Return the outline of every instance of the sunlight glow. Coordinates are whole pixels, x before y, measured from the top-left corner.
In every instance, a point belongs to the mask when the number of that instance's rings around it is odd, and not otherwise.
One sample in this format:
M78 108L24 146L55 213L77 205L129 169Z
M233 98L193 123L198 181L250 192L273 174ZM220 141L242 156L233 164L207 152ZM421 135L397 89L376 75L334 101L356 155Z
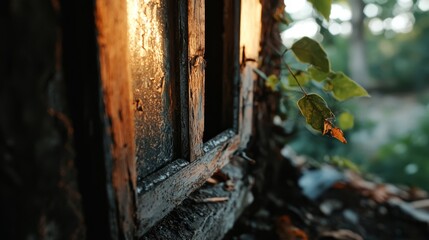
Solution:
M329 24L329 29L328 27L329 32L333 35L337 35L341 33L341 26L340 24L336 22L333 22Z
M405 9L410 9L413 5L413 0L397 0L397 4L401 7Z
M147 0L141 2L137 0L127 0L128 22L128 29L131 53L139 57L140 58L150 56L160 62L163 62L163 55L162 22L155 17L160 8L160 2L155 0L151 1ZM143 7L149 4L149 2L155 6L153 9L147 9Z
M428 11L429 9L429 0L419 0L417 4L418 8L422 11Z
M346 36L350 35L352 31L352 26L350 22L344 22L340 23L333 21L332 20L329 24L328 28L329 32L333 35L338 35L340 34Z
M320 26L316 22L313 16L313 8L308 1L300 0L283 0L286 6L285 11L289 13L294 22L290 28L281 33L282 40L285 45L289 45L292 41L300 38L306 36L313 38L320 38ZM349 35L352 30L351 24L349 22L352 16L350 8L347 4L333 4L332 6L330 18L338 21L332 21L324 23L324 26L327 26L330 32L334 35Z
M371 3L365 6L363 11L366 16L366 17L371 18L378 16L381 12L381 7L378 5Z
M310 18L308 19L296 22L288 29L284 31L281 33L281 37L283 41L283 43L287 43L291 39L297 39L301 38L305 36L312 38L316 36L316 35L319 31L320 27L319 26L314 19Z
M308 18L312 16L313 9L311 5L311 4L306 1L287 0L283 1L285 2L286 8L285 7L286 12L290 14L292 18L296 20Z
M412 13L403 13L401 14L396 16L392 19L391 26L393 31L400 33L407 33L411 31L412 31L414 22L415 21L414 17Z
M338 19L342 21L350 21L352 16L351 10L350 9L348 5L338 4L332 4L331 12L330 17L332 19Z
M341 23L341 34L347 36L351 34L352 30L352 26L350 22L345 22Z
M379 18L374 18L369 21L368 26L372 34L373 33L374 35L378 35L382 33L384 28L383 25L383 21Z
M286 8L285 8L287 13L292 14L296 13L300 11L302 11L305 6L307 2L308 1L304 1L288 0L284 0L284 2L286 6Z
M241 14L240 29L240 47L245 46L245 56L248 58L252 58L257 59L260 47L260 42L258 37L261 31L261 21L258 19L261 19L262 7L258 0L241 0ZM240 54L240 58L243 56ZM244 60L240 60L240 62Z
M387 30L391 30L392 28L392 18L387 18L383 20L383 28Z

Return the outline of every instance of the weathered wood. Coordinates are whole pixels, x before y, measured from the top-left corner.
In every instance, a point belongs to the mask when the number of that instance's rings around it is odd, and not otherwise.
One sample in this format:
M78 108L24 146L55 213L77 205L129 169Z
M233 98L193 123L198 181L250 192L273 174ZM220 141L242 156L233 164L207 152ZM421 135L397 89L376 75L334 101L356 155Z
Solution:
M240 121L239 132L241 140L240 149L245 149L252 133L253 119L253 106L254 84L257 77L252 70L257 67L256 59L258 59L261 31L261 4L259 0L241 0L240 41L240 61L242 66L244 66L241 72L240 104L239 123ZM249 59L253 61L246 61ZM242 59L244 57L247 59Z
M252 130L253 116L253 107L254 83L256 76L253 70L257 64L253 62L248 62L243 69L241 75L241 82L240 97L239 120L240 124L239 129L240 139L241 137L240 149L244 149L246 148L252 134L253 128Z
M117 224L117 235L112 234L112 239L133 239L135 235L136 188L136 171L134 137L134 130L131 95L131 75L130 73L128 51L124 51L128 47L127 20L127 6L125 1L102 1L98 0L96 4L95 12L96 16L97 40L99 52L99 61L101 84L106 115L109 120L106 130L111 134L105 137L109 137L109 143L106 147L110 150L111 158L107 158L106 161L112 160L112 170L106 174L112 174L108 178L111 182L114 191L110 215L116 221L111 221L112 224Z
M138 235L141 236L150 229L154 224L165 216L182 201L193 191L199 187L218 169L228 163L229 159L237 148L239 143L239 137L231 131L227 131L211 141L205 144L206 153L199 159L190 163L184 167L177 167L177 172L170 173L168 178L165 177L166 173L156 176L152 176L152 179L162 179L148 188L149 190L145 192L142 189L138 197L139 202L137 214L139 221ZM151 185L149 183L145 185Z
M170 164L161 170L149 176L139 185L138 192L138 200L139 202L137 214L139 219L139 236L147 232L149 228L155 224L167 214L193 191L203 184L206 179L216 170L228 163L230 156L238 149L239 145L243 148L246 146L251 134L252 114L252 97L253 83L255 76L252 70L255 64L248 64L241 76L243 81L240 86L239 93L239 107L236 109L239 120L239 134L230 129L219 135L214 139L207 142L201 147L200 151L201 157L197 159L194 151L194 161L190 163L180 159ZM202 139L202 126L191 125L201 123L195 122L196 118L190 113L190 128L195 127L190 133L191 138L196 135L192 135L197 129L199 134L195 139L189 141L200 144ZM191 65L189 74L190 76L190 81L196 82L195 76L204 77L197 74L204 71L204 68ZM190 91L190 112L196 113L196 106L203 107L203 105L195 105L198 100L191 97L192 91ZM235 59L231 64L237 67L231 71L238 71L238 57L237 55ZM254 15L261 14L256 12L254 14L250 13L246 13L249 19L253 19ZM204 86L199 85L196 89L201 92ZM202 60L202 51L199 55L193 55ZM196 36L191 36L191 29L189 37L195 41ZM193 51L195 52L195 42L189 46L194 46ZM251 9L256 11L261 9L256 7ZM257 51L248 53L250 54L257 53ZM190 15L189 18L196 18ZM192 89L191 82L189 89ZM203 95L200 100L204 100ZM194 4L191 0L190 5ZM260 39L257 35L255 38ZM198 142L195 140L199 138Z
M2 32L0 39L0 201L0 239L83 239L85 235L81 196L78 190L72 139L73 129L69 118L68 103L64 91L65 84L62 57L63 48L61 22L62 11L58 1L45 0L29 1L20 1L6 0L0 2L0 25Z
M240 32L240 44L241 52L244 47L245 53L245 57L249 59L257 60L259 55L260 48L261 32L262 25L261 24L261 16L262 8L260 0L241 0L241 9ZM240 59L240 62L246 61L246 59ZM244 55L240 54L240 58Z
M194 161L203 154L203 149L204 115L204 92L205 62L204 58L205 44L205 6L204 8L205 1L188 0L188 53L189 75L189 134L190 160Z
M251 191L250 192L252 181L247 172L248 163L240 159L234 159L231 164L226 165L221 171L230 177L234 187L232 191L225 190L225 183L220 183L214 186L206 185L196 191L186 200L145 235L140 239L181 239L185 240L196 239L206 240L207 239L222 239L224 234L232 227L235 221L244 209L252 202L253 198ZM206 199L216 199L228 198L223 202L210 202L204 203Z
M114 79L123 80L128 73L122 62L124 58L117 56L127 49L120 49L123 43L114 41L115 28L125 23L115 14L124 14L123 10L118 13L112 14L113 19L108 19L109 9L107 3L77 0L75 1L63 1L64 49L64 65L68 96L71 102L70 106L74 130L76 162L78 168L79 184L85 215L86 234L88 239L110 239L125 238L124 228L121 224L122 220L126 220L127 208L133 206L120 206L122 202L133 201L124 193L120 192L118 187L125 182L132 184L130 177L132 173L127 172L124 179L114 175L128 167L128 160L123 158L124 162L114 162L120 157L126 158L127 151L132 151L132 145L124 147L123 143L127 140L130 126L118 127L119 118L128 125L128 116L120 116L127 114L130 102L125 102L112 103L113 99L120 97L111 88L122 83ZM119 58L118 69L113 69L116 65L115 58ZM118 38L126 41L123 35L119 32ZM96 33L100 34L98 39ZM120 110L126 104L125 108Z
M189 77L188 48L188 15L187 0L178 0L177 3L176 9L172 9L177 12L177 25L178 31L173 31L176 33L175 38L178 45L178 49L179 55L177 60L179 71L179 77L180 75L179 83L180 101L177 102L180 104L180 141L181 151L179 156L186 159L190 159L189 134L189 85L188 81Z

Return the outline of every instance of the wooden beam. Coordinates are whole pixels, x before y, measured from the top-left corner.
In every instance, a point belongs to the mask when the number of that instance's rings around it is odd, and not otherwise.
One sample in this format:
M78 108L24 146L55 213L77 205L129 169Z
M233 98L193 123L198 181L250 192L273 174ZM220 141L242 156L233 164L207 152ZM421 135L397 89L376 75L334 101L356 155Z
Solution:
M241 9L240 32L240 47L245 49L245 54L246 58L250 58L256 61L259 54L260 47L261 31L262 26L261 23L262 6L260 0L241 0ZM245 61L245 59L240 59L241 62ZM241 53L240 57L244 56Z
M260 48L261 30L261 20L262 6L260 0L241 0L240 29L240 60L242 68L241 71L240 105L239 121L240 125L239 128L239 132L241 140L240 149L245 149L252 133L253 119L253 107L254 85L256 79L256 75L253 71L254 68L258 67L256 61L258 58Z
M193 161L202 155L204 124L204 89L205 67L204 53L205 49L205 1L188 0L188 47L189 81L189 134L190 160Z
M248 62L242 70L241 75L240 103L240 107L239 120L240 124L239 129L240 139L241 137L240 149L245 149L250 138L252 134L253 111L254 82L256 78L255 72L254 74L253 69L257 67L257 64L253 62Z
M113 162L105 164L111 167L111 173L107 167L107 174L112 174L107 179L113 187L113 201L108 201L113 205L109 211L116 210L108 215L115 219L110 222L117 225L117 233L112 232L112 239L134 239L135 233L135 222L136 200L135 194L136 188L136 174L134 132L131 92L131 83L130 70L128 62L128 41L127 8L126 1L105 1L97 0L95 10L96 18L97 40L99 52L99 64L105 112L109 120L106 125L107 137L108 138L106 148L110 151L111 157L104 160Z
M179 52L178 57L176 60L178 62L179 74L179 95L180 100L178 104L180 104L180 143L181 147L180 151L180 157L187 159L190 159L189 135L189 115L189 78L188 47L188 15L187 0L178 0L177 2L176 9L172 10L177 12L177 25L178 31L174 31L175 33L175 40L178 45Z

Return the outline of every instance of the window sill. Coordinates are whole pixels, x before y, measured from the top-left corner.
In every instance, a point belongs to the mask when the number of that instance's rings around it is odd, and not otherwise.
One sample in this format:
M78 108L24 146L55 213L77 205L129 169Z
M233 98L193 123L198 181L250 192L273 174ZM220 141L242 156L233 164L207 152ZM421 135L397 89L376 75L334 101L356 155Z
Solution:
M150 229L141 239L221 239L233 226L235 221L243 211L253 200L253 196L251 190L253 179L248 173L247 168L248 162L238 157L234 157L229 164L222 169L222 172L228 175L233 182L234 188L231 192L224 189L225 183L219 183L215 185L206 184L194 192L155 226ZM229 200L222 202L201 202L205 199L214 197L227 197Z

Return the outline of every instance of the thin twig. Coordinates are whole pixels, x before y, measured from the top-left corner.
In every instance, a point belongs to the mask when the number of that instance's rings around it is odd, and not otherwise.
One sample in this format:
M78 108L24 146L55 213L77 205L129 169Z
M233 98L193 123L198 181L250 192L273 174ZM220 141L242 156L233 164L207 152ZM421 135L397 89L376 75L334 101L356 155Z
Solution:
M286 53L286 52L290 49L286 48L281 55L281 59L283 62L283 58Z
M306 96L308 95L307 93L302 86L293 72L289 66L284 60L283 58L286 53L289 49L287 47L282 54L281 56L281 60L286 66L289 72L293 77L297 83L303 94Z
M303 88L299 82L295 75L292 71L288 64L287 63L283 63L287 66L289 72L290 72L296 81L301 90L305 96L309 95L307 93Z

